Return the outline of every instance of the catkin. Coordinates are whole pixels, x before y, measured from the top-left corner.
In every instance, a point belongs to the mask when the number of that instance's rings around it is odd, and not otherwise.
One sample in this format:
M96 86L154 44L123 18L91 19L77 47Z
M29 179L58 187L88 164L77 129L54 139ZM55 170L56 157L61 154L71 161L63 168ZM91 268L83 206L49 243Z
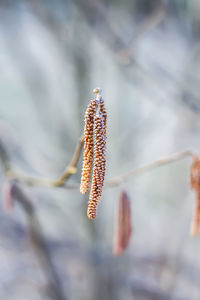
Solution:
M94 121L94 136L95 140L94 149L94 164L93 168L92 185L89 199L88 208L88 218L92 219L96 217L96 211L97 205L101 196L104 181L105 171L105 145L104 126L103 117L101 111L99 114L95 116Z
M95 93L99 96L94 100L92 100L87 109L85 116L84 139L85 144L84 145L83 165L80 189L81 193L85 194L89 191L90 187L90 182L91 174L92 172L92 180L87 212L88 218L93 219L96 217L96 212L98 203L102 194L102 192L104 181L106 165L106 158L105 154L106 150L106 131L107 115L104 103L104 100L100 97L100 93L99 89L95 89Z
M196 236L198 233L200 225L200 160L198 156L194 155L193 158L193 162L191 168L191 175L190 180L191 188L194 190L195 194L195 201L194 212L191 224L191 230L190 232L192 236Z
M131 202L128 195L127 195L126 191L122 190L118 201L118 208L116 221L114 235L113 253L116 255L121 255L128 246L129 244L132 232L131 217Z
M93 157L93 150L94 144L93 137L94 117L96 111L97 105L97 104L96 100L92 100L89 105L86 111L85 116L84 138L84 152L83 163L81 180L80 191L82 194L86 194L89 190L90 186L90 180L92 167Z

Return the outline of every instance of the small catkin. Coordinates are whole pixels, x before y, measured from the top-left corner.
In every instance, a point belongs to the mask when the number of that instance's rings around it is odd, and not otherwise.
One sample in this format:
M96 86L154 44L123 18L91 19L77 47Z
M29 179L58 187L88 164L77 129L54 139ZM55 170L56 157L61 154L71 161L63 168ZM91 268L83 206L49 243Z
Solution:
M105 127L104 118L100 110L98 114L95 116L94 121L94 136L95 140L94 147L94 164L93 169L92 184L91 189L88 206L88 218L93 219L96 217L96 211L98 203L102 193L103 183L104 185L105 169L105 164L106 160L105 155Z
M113 252L115 256L121 255L128 246L130 241L132 231L131 218L131 211L130 200L126 192L127 191L122 190L118 201L118 208L116 222L114 234L114 237Z
M196 236L198 233L200 225L200 160L198 156L194 155L193 158L193 162L191 168L191 175L190 180L191 188L194 190L195 194L195 204L193 218L191 224L191 232L190 232L192 236Z
M97 105L97 104L96 100L92 100L89 105L86 111L85 116L84 138L84 148L83 163L81 180L80 191L82 194L86 194L89 190L90 186L90 181L91 173L93 158L93 151L94 143L93 138L94 116L96 111Z

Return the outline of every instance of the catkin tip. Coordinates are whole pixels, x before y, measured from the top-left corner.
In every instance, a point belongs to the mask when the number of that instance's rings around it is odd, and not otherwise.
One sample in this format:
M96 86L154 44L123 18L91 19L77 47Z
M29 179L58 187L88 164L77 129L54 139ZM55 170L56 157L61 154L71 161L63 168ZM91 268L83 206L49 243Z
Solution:
M88 218L91 219L95 219L96 217L96 212L92 212L92 214L89 210L87 213Z

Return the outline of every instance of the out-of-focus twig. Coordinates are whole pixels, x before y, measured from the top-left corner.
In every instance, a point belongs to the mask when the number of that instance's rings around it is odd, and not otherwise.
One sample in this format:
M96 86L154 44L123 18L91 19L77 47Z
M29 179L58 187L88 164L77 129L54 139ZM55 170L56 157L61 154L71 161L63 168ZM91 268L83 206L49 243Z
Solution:
M79 140L72 159L71 162L63 173L59 178L55 180L35 177L30 176L20 171L14 171L10 165L8 157L4 148L0 141L0 161L3 157L7 158L4 161L5 165L4 167L6 174L9 179L15 179L20 182L24 183L28 185L32 185L50 187L62 187L66 181L70 176L76 172L76 166L78 162L84 142L83 135ZM158 167L169 164L182 159L189 156L191 157L195 154L193 150L184 150L184 151L176 153L163 157L152 162L131 170L121 175L117 176L112 179L106 181L105 185L108 187L112 187L117 186L130 179L131 177L140 175ZM79 185L75 185L71 187L74 189L79 189Z
M52 262L48 247L45 240L38 220L35 211L34 207L31 201L18 185L14 182L12 182L12 194L14 199L19 203L26 214L28 221L30 233L31 241L43 271L48 281L50 289L50 295L52 299L57 300L65 300L67 299L64 294L62 288L59 278L56 272Z
M125 44L124 37L117 32L114 28L109 18L107 10L99 1L90 0L84 1L79 0L75 0L75 2L81 11L84 15L87 21L93 30L97 31L98 29L97 36L105 42L107 46L120 56L126 57L128 62L130 62L132 58L131 55L131 50L136 44L146 33L157 25L163 18L165 14L165 8L162 0L159 0L158 3L152 13L148 16L135 28L131 37L128 43ZM94 20L98 26L93 26Z
M65 182L71 175L76 173L76 167L84 144L84 133L79 140L77 144L76 148L74 152L74 154L70 163L66 168L57 181L56 183L56 180L54 185L57 186L63 185Z
M108 186L116 186L126 181L130 178L147 172L153 169L161 166L166 165L179 160L188 156L189 156L193 157L194 153L192 150L185 150L185 151L177 153L161 158L150 163L134 169L123 174L112 179L107 181L106 184Z
M163 2L160 0L158 4L152 13L141 22L136 29L133 34L129 42L119 53L119 55L125 57L125 55L127 59L131 60L131 51L133 47L137 44L140 39L142 39L145 34L153 28L157 26L163 19L163 18L165 15L165 8Z
M0 162L1 162L5 173L7 173L10 169L10 161L9 156L1 140L0 142Z
M9 179L15 179L28 185L35 185L48 187L52 187L63 186L64 184L70 176L76 173L76 167L83 147L84 141L84 136L82 135L78 142L74 152L74 154L71 161L64 171L58 179L54 179L42 178L34 176L27 175L27 174L20 170L15 170L11 165L4 147L2 143L0 141L0 156L1 160L3 163L6 175Z

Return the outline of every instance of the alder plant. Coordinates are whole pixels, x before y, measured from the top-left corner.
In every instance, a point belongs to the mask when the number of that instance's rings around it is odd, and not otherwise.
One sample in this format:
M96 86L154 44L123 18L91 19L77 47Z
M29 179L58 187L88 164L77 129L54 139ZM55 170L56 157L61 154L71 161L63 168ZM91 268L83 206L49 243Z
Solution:
M59 177L54 179L44 178L29 175L19 169L15 169L12 164L4 143L0 137L0 159L6 179L6 184L3 191L4 207L6 211L10 211L16 202L20 205L27 217L31 240L41 266L47 278L52 291L53 298L63 300L67 299L62 289L59 278L53 263L38 219L36 214L35 207L32 200L23 189L23 186L42 186L50 188L72 188L79 191L84 195L90 191L87 214L89 219L94 219L97 214L97 207L103 191L103 187L108 188L119 186L133 177L150 171L154 169L188 157L192 158L190 181L191 187L195 193L195 201L194 212L191 224L191 236L197 236L200 225L200 158L191 150L187 150L169 155L156 160L152 162L130 170L113 178L109 179L104 183L106 164L106 133L107 115L100 88L94 89L95 99L91 99L85 114L85 125L83 135L79 138L71 160ZM124 189L120 194L118 202L117 215L114 227L114 236L113 251L114 255L121 255L130 243L132 231L131 210L131 200ZM82 174L81 177L81 184L70 186L68 180L72 175L76 173L78 162L82 152L84 146Z

